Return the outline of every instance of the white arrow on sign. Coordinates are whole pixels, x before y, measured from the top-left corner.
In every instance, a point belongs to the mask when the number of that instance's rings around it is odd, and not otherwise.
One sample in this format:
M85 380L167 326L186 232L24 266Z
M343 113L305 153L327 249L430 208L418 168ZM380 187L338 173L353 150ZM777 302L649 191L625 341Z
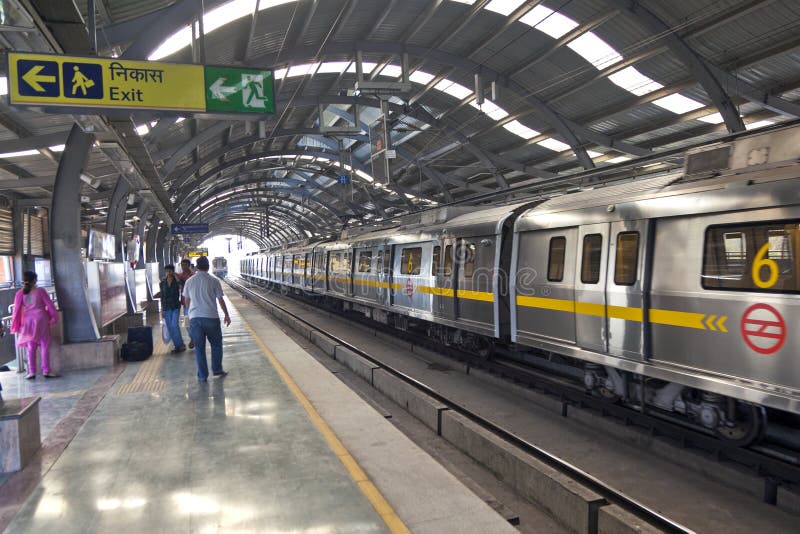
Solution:
M223 85L227 79L223 77L219 77L209 88L214 98L223 101L227 101L226 94L234 94L238 89L234 86L227 86Z

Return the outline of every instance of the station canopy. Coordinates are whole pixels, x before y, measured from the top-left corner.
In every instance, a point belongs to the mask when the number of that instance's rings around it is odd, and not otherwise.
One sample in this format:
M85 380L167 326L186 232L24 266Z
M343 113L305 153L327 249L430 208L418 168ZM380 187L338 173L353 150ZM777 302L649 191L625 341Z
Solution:
M681 158L657 156L742 131L795 120L800 116L800 5L794 0L280 0L0 0L0 46L9 51L104 57L272 70L276 112L242 116L154 111L75 111L55 113L0 103L0 193L24 205L47 205L69 129L76 122L97 136L83 178L83 222L103 224L118 180L126 180L134 193L127 202L127 221L144 220L149 224L210 223L211 234L240 234L266 246L329 235L341 228L390 219L404 213L529 186L528 192L557 192L590 184L623 168L635 173L680 167ZM96 48L91 37L90 5L95 8ZM8 77L0 78L0 93L8 94Z

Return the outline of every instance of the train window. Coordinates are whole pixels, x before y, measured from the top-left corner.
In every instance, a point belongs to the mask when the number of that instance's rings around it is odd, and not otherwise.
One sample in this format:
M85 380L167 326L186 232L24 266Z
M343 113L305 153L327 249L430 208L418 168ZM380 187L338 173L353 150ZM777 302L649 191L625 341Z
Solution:
M376 271L378 274L382 273L383 269L384 252L383 252L382 248L379 248L376 258Z
M581 281L585 284L594 284L598 283L600 278L602 251L602 234L589 234L584 236L583 245L583 251L581 271Z
M768 292L800 292L800 269L797 263L796 249L800 244L800 224L794 220L787 222L763 222L730 226L711 226L706 230L703 269L701 278L702 286L707 289L742 290Z
M475 266L476 245L473 243L465 243L463 246L463 276L465 279L473 277Z
M639 232L621 232L617 234L617 245L615 266L614 283L617 285L634 285L637 279L639 247Z
M445 248L444 262L444 266L443 275L446 276L452 276L453 266L453 246L448 244Z
M359 252L358 261L358 273L368 273L372 272L372 250L364 250Z
M431 273L433 276L437 275L440 267L441 259L441 246L435 246L433 250L433 257Z
M549 246L548 267L548 273L547 277L548 281L557 282L563 281L564 273L566 246L566 238L561 236L551 238Z
M410 275L420 275L421 266L422 248L420 247L416 247L414 248L406 248L402 250L401 259L401 274Z

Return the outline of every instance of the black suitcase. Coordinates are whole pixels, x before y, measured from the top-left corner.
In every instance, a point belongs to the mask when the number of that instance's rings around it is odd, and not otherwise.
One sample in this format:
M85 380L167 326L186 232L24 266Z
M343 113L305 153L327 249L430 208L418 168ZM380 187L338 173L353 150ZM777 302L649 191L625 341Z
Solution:
M145 326L141 327L128 327L128 337L127 339L128 343L135 342L140 342L147 345L147 356L150 356L153 352L153 335L151 326Z
M122 345L122 349L121 356L124 361L135 362L147 360L152 353L152 349L148 350L148 346L146 343L139 341L131 341Z

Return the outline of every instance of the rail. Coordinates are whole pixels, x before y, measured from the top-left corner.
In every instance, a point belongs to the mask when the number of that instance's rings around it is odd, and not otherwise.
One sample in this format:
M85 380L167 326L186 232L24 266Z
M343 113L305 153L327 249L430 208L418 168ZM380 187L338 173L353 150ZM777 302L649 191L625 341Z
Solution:
M276 308L282 312L362 357L410 385L441 402L450 409L464 416L517 448L557 469L571 478L591 488L611 503L618 505L651 524L668 532L683 533L694 533L694 531L666 517L633 498L603 482L594 476L530 442L512 432L471 411L446 397L429 386L376 358L363 350L340 338L321 329L266 297L231 279L226 279L227 283L236 290Z
M17 367L17 372L21 373L25 372L25 350L17 345L15 341L15 356ZM9 334L13 316L14 304L12 303L7 307L8 315L2 317L2 331L4 337L8 332ZM57 308L58 306L57 295L55 289L48 289L47 292L53 303ZM16 333L15 335L15 339L16 341Z

